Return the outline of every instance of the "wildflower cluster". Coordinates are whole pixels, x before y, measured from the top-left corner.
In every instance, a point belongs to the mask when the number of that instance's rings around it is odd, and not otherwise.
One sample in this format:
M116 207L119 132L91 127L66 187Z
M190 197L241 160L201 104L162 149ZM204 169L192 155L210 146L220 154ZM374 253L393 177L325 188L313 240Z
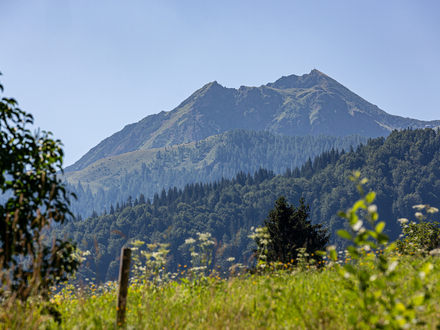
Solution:
M401 254L407 254L411 255L418 254L435 254L440 253L439 249L440 247L440 224L437 222L432 222L432 218L433 214L437 213L438 209L429 205L420 204L412 207L417 211L414 216L418 219L419 223L403 218L398 220L402 228L402 233L399 240L396 243L398 249Z
M265 227L256 227L258 228L251 227L251 232L254 232L248 237L254 239L257 245L257 249L254 252L256 256L257 260L257 269L264 269L268 267L267 259L268 247L271 241L270 235L268 231L268 228L264 226Z
M192 274L196 276L196 279L200 275L207 276L207 272L212 262L213 253L213 249L215 242L213 241L210 233L197 233L197 239L191 238L185 240L185 244L188 244L191 255L192 268L190 270Z
M133 267L132 271L133 275L130 279L132 283L143 284L147 284L152 279L155 284L168 280L169 274L166 270L167 256L169 252L168 248L170 244L159 243L147 244L148 251L139 249L146 243L144 241L138 240L131 243L132 247L131 249L134 253L132 255Z

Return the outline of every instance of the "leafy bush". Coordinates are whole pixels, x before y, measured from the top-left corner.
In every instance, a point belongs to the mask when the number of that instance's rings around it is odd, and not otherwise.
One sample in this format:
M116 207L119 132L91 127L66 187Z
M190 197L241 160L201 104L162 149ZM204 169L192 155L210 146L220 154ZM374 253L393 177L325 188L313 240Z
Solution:
M420 204L412 207L418 211L415 214L416 218L421 222L417 223L413 221L409 223L407 218L398 219L402 227L402 234L400 239L396 243L400 253L407 254L421 253L424 254L440 247L440 224L437 222L428 222L428 215L432 216L433 214L438 212L438 208ZM425 210L427 214L421 212Z

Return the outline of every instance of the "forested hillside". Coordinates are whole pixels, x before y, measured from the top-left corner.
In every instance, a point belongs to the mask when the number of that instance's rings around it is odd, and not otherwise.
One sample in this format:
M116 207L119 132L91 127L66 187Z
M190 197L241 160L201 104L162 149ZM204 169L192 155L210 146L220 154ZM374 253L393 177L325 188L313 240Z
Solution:
M81 171L65 173L65 178L69 183L68 188L78 196L78 201L72 201L71 209L73 213L83 217L90 216L94 211L101 215L105 208L109 210L110 204L126 200L130 195L134 198L142 193L147 198L152 199L154 194L171 187L183 188L187 183L200 182L209 182L224 178L232 179L239 171L252 173L261 167L272 171L276 174L283 174L288 167L292 169L303 164L310 158L312 159L324 151L337 150L349 150L350 146L355 147L361 143L366 143L368 138L358 135L354 135L342 137L337 136L321 135L314 137L310 135L302 137L296 136L277 135L267 131L232 130L228 132L192 143L157 149L142 150L99 160Z
M390 115L351 91L341 84L318 70L313 70L308 74L300 76L293 75L282 77L275 82L257 87L242 86L238 89L224 87L216 82L207 84L195 92L172 111L164 111L146 117L138 122L126 126L120 131L105 139L74 164L66 168L66 172L81 170L100 159L134 151L169 146L201 140L206 137L219 134L232 129L266 130L279 134L304 136L324 134L342 136L357 134L369 137L387 136L393 129L436 127L440 125L440 120L426 121Z
M136 201L130 200L112 206L108 214L89 218L84 221L72 221L54 231L57 237L70 236L84 249L88 249L92 253L89 267L82 270L82 275L106 279L116 278L118 266L117 260L121 247L136 239L152 242L170 242L170 267L174 268L179 264L187 264L190 260L188 248L184 243L187 238L196 236L196 232L210 232L217 239L216 260L218 265L227 266L226 258L231 256L246 264L251 254L252 240L248 238L251 226L258 226L267 215L277 196L283 195L296 206L301 196L311 205L311 218L314 223L323 223L332 233L345 225L335 214L340 209L346 208L358 199L358 195L348 177L353 170L360 170L363 176L370 178L367 187L377 192L377 205L381 219L387 221L386 231L394 238L401 232L396 220L402 217L413 218L413 205L423 203L438 207L440 203L440 131L431 129L419 130L393 131L388 138L375 138L347 153L332 151L324 153L299 167L277 176L271 171L261 169L252 175L240 173L232 180L225 179L204 184L189 184L182 189L173 188L155 195L152 205L139 196L133 196Z

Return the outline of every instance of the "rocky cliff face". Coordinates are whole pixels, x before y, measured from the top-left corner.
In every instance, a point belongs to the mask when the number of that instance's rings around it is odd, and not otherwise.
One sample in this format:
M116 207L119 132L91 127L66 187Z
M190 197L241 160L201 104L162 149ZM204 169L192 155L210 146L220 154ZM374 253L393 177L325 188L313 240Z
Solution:
M137 150L162 147L200 140L205 137L225 132L231 129L267 130L288 135L317 135L322 133L343 136L354 134L359 134L370 137L387 136L391 130L411 127L416 128L435 127L440 125L440 120L430 122L390 115L365 100L323 73L317 70L313 70L308 74L300 76L293 75L280 78L276 82L256 87L225 88L216 82L209 83L198 90L173 110L148 116L137 123L128 125L122 130L105 139L74 164L66 168L66 172L79 170L102 158Z

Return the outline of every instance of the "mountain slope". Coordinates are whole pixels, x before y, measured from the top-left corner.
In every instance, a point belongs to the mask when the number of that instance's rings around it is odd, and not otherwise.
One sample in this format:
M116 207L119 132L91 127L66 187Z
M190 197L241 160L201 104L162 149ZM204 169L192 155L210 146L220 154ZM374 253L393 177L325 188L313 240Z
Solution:
M337 136L319 135L315 137L310 135L302 137L298 136L276 135L268 131L231 130L225 133L209 137L200 141L163 148L139 150L119 155L101 159L88 166L84 170L65 173L64 178L69 184L68 188L78 196L78 200L72 202L72 211L83 216L89 216L94 210L100 213L105 207L109 210L110 204L125 201L130 196L138 196L141 192L147 198L153 199L154 194L171 187L183 188L187 183L212 181L224 178L232 178L240 171L253 173L261 167L272 171L277 174L284 173L288 167L293 170L325 151L332 152L343 149L349 150L351 146L355 147L362 143L367 143L368 138L358 135L353 135L342 137ZM90 192L85 192L81 186L85 187Z
M148 116L137 123L128 125L93 148L74 164L66 168L66 172L80 170L100 159L142 149L157 148L195 141L233 129L267 130L288 135L327 134L342 136L356 134L372 137L388 135L392 130L410 127L417 128L440 126L440 120L430 122L390 115L360 97L333 79L317 70L312 70L310 74L299 76L294 75L283 77L272 83L258 87L248 87L242 86L238 89L226 88L215 82L210 83L198 90L173 110Z

